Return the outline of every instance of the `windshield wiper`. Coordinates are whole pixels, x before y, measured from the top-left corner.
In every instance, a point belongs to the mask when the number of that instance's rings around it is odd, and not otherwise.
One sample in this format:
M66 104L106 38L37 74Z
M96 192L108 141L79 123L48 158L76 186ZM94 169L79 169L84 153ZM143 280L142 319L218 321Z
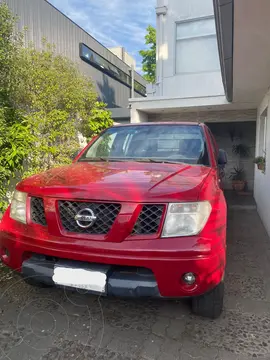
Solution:
M183 162L175 161L164 160L160 159L144 158L112 158L100 157L96 157L94 158L86 158L80 159L77 161L82 162L135 162L154 163L174 164L184 164Z
M84 158L77 160L80 162L99 162L101 161L106 162L110 160L108 158L100 157L96 157L94 158Z
M77 161L82 162L123 162L130 161L130 159L126 158L115 158L99 157L94 157L92 158L86 158L80 159Z
M183 164L183 162L175 161L163 160L159 159L161 160L149 158L144 158L142 159L132 159L132 161L141 162L147 162L156 163L173 164Z

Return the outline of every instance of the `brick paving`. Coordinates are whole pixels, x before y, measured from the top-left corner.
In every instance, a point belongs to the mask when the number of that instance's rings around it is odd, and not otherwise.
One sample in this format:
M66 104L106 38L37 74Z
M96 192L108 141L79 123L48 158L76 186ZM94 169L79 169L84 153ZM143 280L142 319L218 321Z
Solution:
M25 284L19 276L8 271L5 267L0 267L0 360L7 360L76 360L177 360L247 360L256 358L266 360L270 359L270 242L255 210L231 209L229 213L228 244L228 261L225 285L226 291L224 314L216 321L193 316L190 311L187 301L163 300L127 300L112 298L99 298L74 292L65 292L59 289L33 288Z

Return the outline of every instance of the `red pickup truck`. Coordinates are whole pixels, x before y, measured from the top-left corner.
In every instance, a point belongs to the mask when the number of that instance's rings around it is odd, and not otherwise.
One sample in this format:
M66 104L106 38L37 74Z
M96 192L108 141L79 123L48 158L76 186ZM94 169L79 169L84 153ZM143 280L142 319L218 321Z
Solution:
M52 286L81 289L100 295L143 297L190 298L193 312L200 315L215 318L222 313L224 290L224 276L226 260L226 236L227 210L220 177L220 168L226 164L225 153L218 150L213 136L206 125L195 123L146 123L115 126L104 131L87 146L75 159L72 165L52 169L24 180L17 185L11 204L4 215L0 227L0 258L4 264L21 273L25 281L33 285Z

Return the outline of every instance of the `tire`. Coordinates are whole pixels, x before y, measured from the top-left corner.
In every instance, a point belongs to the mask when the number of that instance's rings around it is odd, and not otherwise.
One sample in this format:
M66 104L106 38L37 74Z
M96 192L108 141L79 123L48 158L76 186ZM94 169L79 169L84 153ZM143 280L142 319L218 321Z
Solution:
M222 281L219 285L209 292L204 294L198 297L192 299L192 309L193 313L200 316L209 318L214 319L218 318L221 314L223 309L224 289L224 282Z
M24 282L29 285L34 287L41 288L49 288L53 286L48 284L42 283L37 281L32 278L26 278L28 277L24 278L23 277Z

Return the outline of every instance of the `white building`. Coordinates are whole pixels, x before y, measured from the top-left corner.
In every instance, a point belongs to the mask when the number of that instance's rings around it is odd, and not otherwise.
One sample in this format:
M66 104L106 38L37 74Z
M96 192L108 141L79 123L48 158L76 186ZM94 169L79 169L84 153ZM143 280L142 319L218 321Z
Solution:
M130 67L136 68L136 61L134 57L133 57L128 53L126 51L124 47L119 47L121 46L117 47L109 48L109 50L113 53Z
M220 147L225 149L230 157L226 172L226 188L231 189L230 173L237 164L244 168L248 190L253 191L259 213L269 234L270 234L270 112L268 108L270 104L270 20L270 0L157 0L157 81L148 91L148 97L141 99L130 99L132 122L165 121L198 121L208 123L215 135ZM256 168L253 162L256 155L266 155L266 169L264 173ZM234 144L248 147L248 156L242 158L234 153Z

